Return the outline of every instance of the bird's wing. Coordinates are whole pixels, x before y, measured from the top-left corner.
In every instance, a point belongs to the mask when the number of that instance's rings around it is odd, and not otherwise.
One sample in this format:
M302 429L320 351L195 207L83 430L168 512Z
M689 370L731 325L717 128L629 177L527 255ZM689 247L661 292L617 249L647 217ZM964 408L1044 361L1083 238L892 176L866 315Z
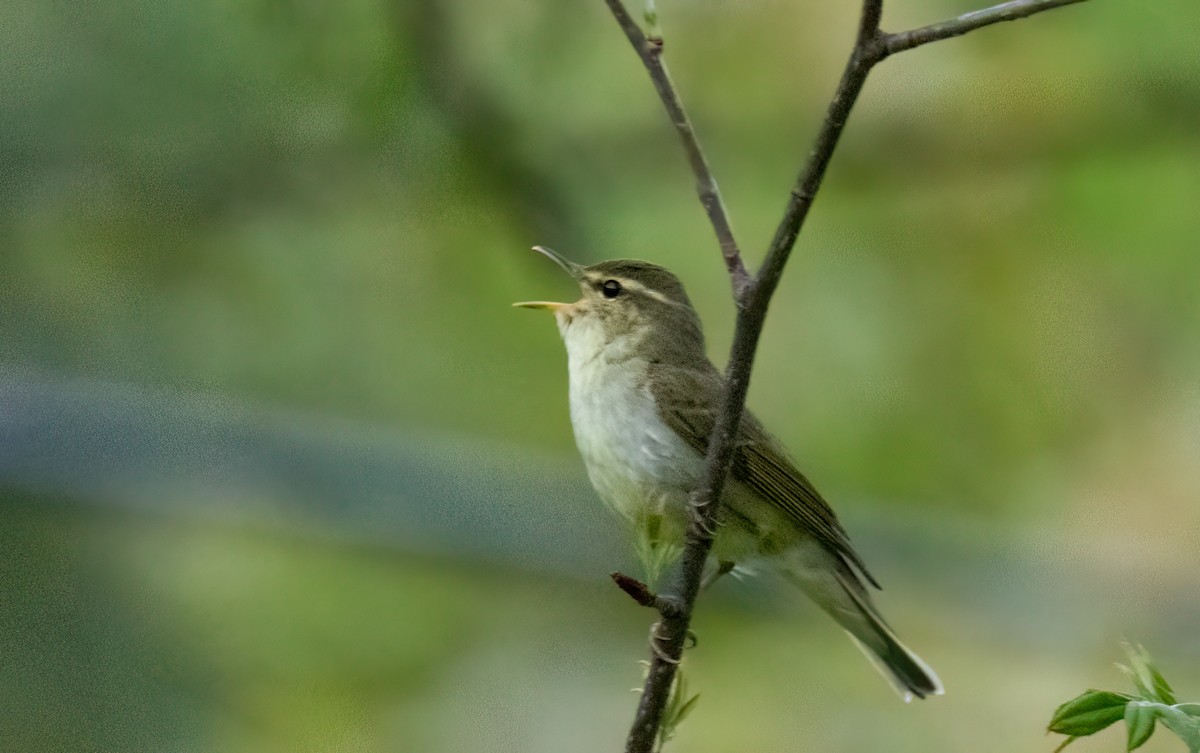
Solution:
M737 445L731 469L732 476L788 515L795 523L829 550L850 563L875 587L880 587L851 545L848 537L833 511L810 482L794 465L780 442L768 433L762 425L749 411L745 411L739 428ZM702 455L706 453L715 421L715 410L722 393L722 379L715 370L686 372L673 370L671 379L651 378L649 382L661 419ZM672 384L670 391L656 385Z

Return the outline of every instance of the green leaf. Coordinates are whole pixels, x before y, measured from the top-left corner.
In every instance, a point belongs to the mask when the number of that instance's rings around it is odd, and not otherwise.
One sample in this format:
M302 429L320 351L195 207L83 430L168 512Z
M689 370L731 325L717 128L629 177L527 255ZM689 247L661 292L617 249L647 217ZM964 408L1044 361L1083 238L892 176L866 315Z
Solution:
M1048 726L1048 731L1077 737L1091 735L1124 718L1126 704L1133 699L1128 695L1106 691L1090 690L1061 705L1055 712Z
M1054 751L1053 753L1059 753L1069 745L1073 742L1079 738L1075 736L1068 736Z
M1127 751L1132 751L1144 744L1154 732L1158 711L1154 706L1135 701L1129 701L1125 708L1124 717L1127 727L1128 734Z
M1180 738L1188 746L1190 753L1200 753L1200 712L1197 708L1197 704L1190 703L1173 706L1163 706L1159 708L1161 723Z
M1148 664L1148 668L1153 680L1153 686L1157 694L1159 701L1168 705L1177 703L1177 699L1171 687L1154 664Z
M694 708L700 696L699 694L695 694L683 704L676 713L675 718L675 722L677 725L683 722L685 718L689 715Z
M1148 652L1140 645L1134 646L1126 645L1125 649L1129 657L1130 665L1120 667L1132 679L1141 695L1147 700L1156 701L1169 705L1176 703L1176 699L1173 690L1164 677L1153 663Z
M680 725L695 707L699 694L688 696L688 683L681 666L677 671L658 731L658 748L659 752L667 742L673 739Z

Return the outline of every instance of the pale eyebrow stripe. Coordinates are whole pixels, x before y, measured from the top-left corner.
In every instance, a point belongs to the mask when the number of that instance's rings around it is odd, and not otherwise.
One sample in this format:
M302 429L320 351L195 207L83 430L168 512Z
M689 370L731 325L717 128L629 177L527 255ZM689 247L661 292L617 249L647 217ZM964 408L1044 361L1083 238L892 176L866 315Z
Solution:
M633 280L624 280L621 285L631 292L644 294L653 299L665 304L674 304L675 302L669 299L661 293L648 287L640 282Z
M615 275L600 275L592 273L585 276L589 282L598 283L602 280L615 279L629 292L643 294L661 303L679 307L688 308L685 304L672 300L661 293L636 280Z

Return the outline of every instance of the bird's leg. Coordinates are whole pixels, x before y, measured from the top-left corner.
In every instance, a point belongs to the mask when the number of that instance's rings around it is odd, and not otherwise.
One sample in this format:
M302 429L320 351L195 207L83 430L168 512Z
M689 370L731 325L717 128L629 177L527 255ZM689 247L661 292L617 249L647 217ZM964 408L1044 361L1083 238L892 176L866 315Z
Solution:
M717 529L724 523L723 519L726 515L726 510L721 510L711 521L707 519L708 508L714 501L694 492L689 499L690 510L689 519L690 532L698 533L709 538L715 538L717 534Z
M717 533L716 526L720 523L717 521L710 523L706 522L703 510L711 503L693 503L693 513L691 516L690 524L693 532L699 532L710 538L715 538Z
M679 664L682 659L673 659L663 651L657 643L665 638L659 634L658 631L661 626L661 622L655 622L650 628L649 644L653 653L659 658L666 662L674 664ZM695 633L690 629L686 631L684 649L693 648L698 644L698 639Z
M737 565L734 561L719 560L716 569L706 575L700 585L700 590L705 591L719 579L723 576L733 571Z
M678 665L681 660L669 656L658 644L659 641L664 639L658 632L662 622L654 622L650 628L649 643L651 649L655 656L665 662Z

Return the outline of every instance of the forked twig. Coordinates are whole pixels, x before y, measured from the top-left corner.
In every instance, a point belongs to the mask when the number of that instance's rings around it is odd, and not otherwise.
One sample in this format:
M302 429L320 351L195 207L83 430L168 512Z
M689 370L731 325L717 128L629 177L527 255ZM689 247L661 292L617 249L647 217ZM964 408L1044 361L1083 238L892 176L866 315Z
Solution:
M885 45L889 55L934 42L960 36L976 29L996 23L1021 19L1051 9L1081 2L1085 0L1013 0L992 7L967 13L952 19L907 31L885 35Z
M715 231L730 278L738 310L734 338L726 371L726 388L707 450L705 479L694 494L691 507L693 517L679 567L678 597L670 600L671 610L659 610L662 618L638 708L626 745L626 753L652 753L683 649L712 541L721 492L733 459L737 430L744 407L751 371L767 308L813 203L851 111L873 67L891 55L929 43L952 38L995 23L1014 20L1085 0L1014 0L931 25L897 33L884 33L880 27L884 0L863 0L855 44L810 152L797 179L760 271L751 277L746 270L715 181L693 129L664 64L662 38L648 38L626 10L621 0L604 0L645 66L681 140L697 181L697 191Z

